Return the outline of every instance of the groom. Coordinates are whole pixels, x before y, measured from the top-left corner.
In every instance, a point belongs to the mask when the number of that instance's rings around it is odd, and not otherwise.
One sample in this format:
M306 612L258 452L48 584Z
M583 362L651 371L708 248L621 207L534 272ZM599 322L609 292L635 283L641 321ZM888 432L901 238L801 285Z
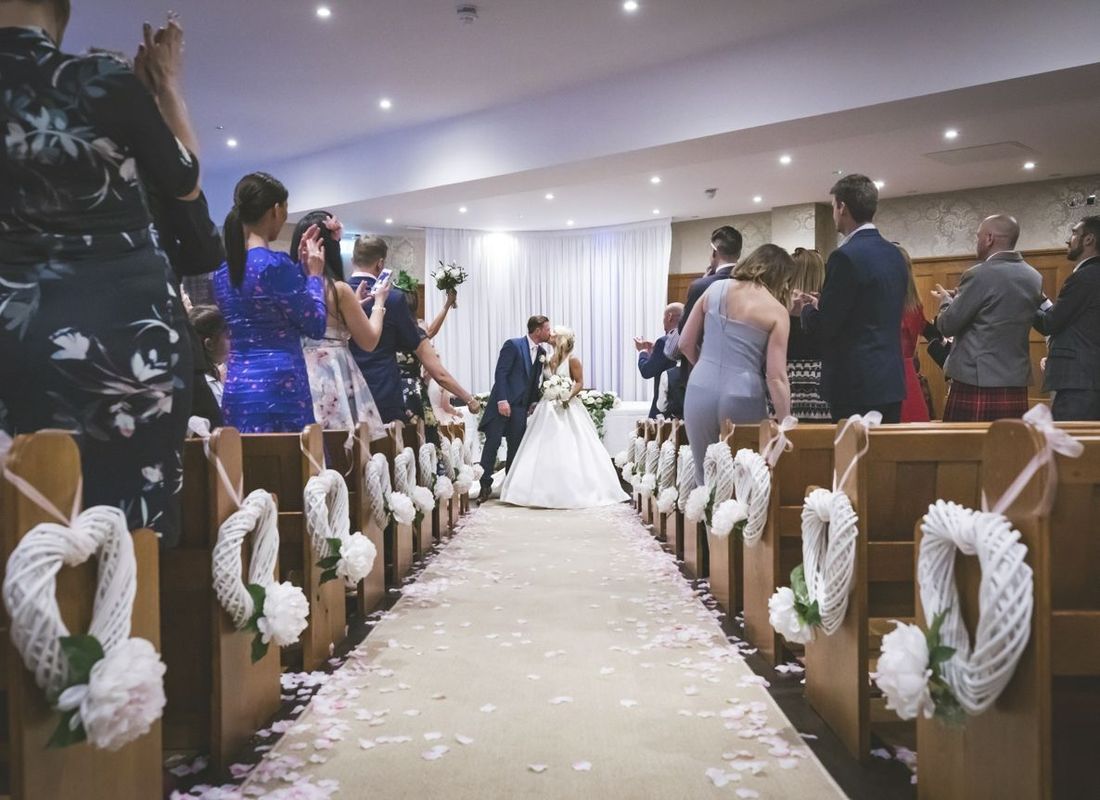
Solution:
M506 470L510 468L527 426L528 409L538 400L539 378L543 365L540 359L547 357L548 349L543 345L550 340L551 330L548 318L540 314L528 319L528 336L507 340L501 349L496 366L494 384L478 429L486 435L482 457L483 472L478 502L482 503L490 498L496 459L502 437L507 440Z

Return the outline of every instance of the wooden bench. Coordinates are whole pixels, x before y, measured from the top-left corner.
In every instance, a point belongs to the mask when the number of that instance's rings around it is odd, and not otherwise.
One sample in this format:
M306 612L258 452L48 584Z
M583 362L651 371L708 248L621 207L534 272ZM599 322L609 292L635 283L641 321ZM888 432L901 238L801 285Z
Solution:
M470 508L468 491L460 493L456 490L452 502L455 506L452 515L452 526L463 516L469 512ZM464 445L466 432L463 424L453 424L451 425L441 425L439 429L441 437L445 439L457 440ZM464 462L460 460L453 465L456 477L459 470Z
M216 769L225 769L252 736L277 713L280 707L280 648L270 647L266 655L256 663L251 662L252 633L236 630L215 596L212 581L212 553L221 523L236 509L235 502L206 454L201 440L186 441L183 454L182 533L179 547L161 552L161 629L167 632L162 649L167 671L165 679L167 702L164 718L164 746L166 750L208 752ZM240 485L242 470L241 436L233 427L215 430L209 444L211 454L221 460L232 486ZM247 576L251 536L243 543L243 571Z
M791 570L802 561L801 536L801 515L807 486L830 486L833 472L833 441L837 428L831 424L801 425L786 433L793 449L782 454L771 473L771 488L767 518L761 538L754 546L742 548L744 636L770 664L775 665L781 660L788 645L773 629L769 621L768 600L779 586L789 585ZM758 452L779 433L777 422L769 421L760 425Z
M1039 504L1051 476L1042 468L1006 513L1028 549L1027 561L1033 570L1034 598L1031 639L1008 686L990 709L979 715L967 717L962 727L946 727L936 720L917 720L920 767L918 789L920 798L947 800L982 797L1037 799L1100 797L1100 775L1096 762L1096 729L1100 719L1100 537L1096 521L1100 515L1100 427L1064 426L1086 446L1080 458L1056 457L1057 473L1053 507L1045 514ZM982 484L993 504L1043 446L1042 437L1019 420L993 423L985 441ZM975 558L956 557L956 578L963 615L971 635L976 630L980 573Z
M674 513L663 514L658 508L657 502L661 492L661 488L659 483L651 499L652 513L654 521L654 532L657 537L671 552L675 552L675 542L676 538ZM662 449L666 442L678 443L679 429L683 426L679 420L661 420L658 424L657 436ZM672 486L676 485L674 472Z
M425 515L419 524L413 524L413 545L414 559L421 559L425 557L432 547L434 537L433 532L433 514ZM416 467L417 485L425 486L425 477L422 473L419 462L419 453L424 440L423 425L419 422L413 425L405 425L402 432L403 443L405 447L413 450Z
M648 444L648 419L638 419L635 424L635 438L641 438ZM639 514L642 515L642 498L640 493L632 486L627 487L631 495L632 504ZM644 468L644 447L640 454L635 448L634 457L635 470L636 474L640 474L640 469Z
M55 750L46 746L60 719L10 641L10 621L0 605L3 645L0 666L6 711L2 744L3 769L0 792L17 800L138 798L149 800L162 797L162 724L157 721L147 734L115 752L93 749L87 742ZM78 449L70 435L56 430L16 437L7 458L7 468L30 483L61 511L70 512L80 479L81 467ZM157 541L154 532L143 529L132 532L137 569L137 587L130 633L160 647L160 632ZM56 597L62 617L71 633L84 633L90 625L98 571L94 558L74 568L63 567L56 576ZM21 538L40 522L57 522L5 480L0 479L0 548L5 564Z
M384 532L386 559L386 587L399 587L412 568L414 550L413 545L413 534L411 524L402 524L392 521ZM383 454L387 461L391 486L394 480L394 463L398 453L404 449L403 426L402 422L392 422L386 425L387 435L370 443L371 454Z
M731 616L736 615L742 609L743 595L742 566L743 542L736 533L725 537L717 537L707 532L701 524L698 529L707 552L706 561L711 593L724 611ZM728 445L732 456L740 449L758 450L761 426L757 424L744 425L727 422L723 426L720 441Z
M309 624L301 637L299 646L282 648L282 664L292 671L312 671L320 668L330 656L334 645L344 637L346 626L345 588L340 580L321 582L322 569L317 566L318 559L307 531L304 510L304 488L309 479L318 474L326 462L322 427L314 422L299 433L243 434L241 438L245 495L256 489L267 490L276 496L279 508L278 525L280 539L279 570L282 578L303 589L309 603Z
M936 499L950 500L974 508L980 502L982 445L988 424L932 424L922 425L886 425L867 431L859 425L849 426L835 446L835 472L841 477L858 452L867 449L840 489L847 494L858 517L853 586L844 621L831 637L817 631L814 640L806 645L806 697L833 730L853 757L865 761L870 758L872 724L887 741L912 741L913 725L900 721L879 696L873 698L868 676L877 659L879 641L893 627L891 620L912 621L915 613L915 559L914 526Z
M651 444L660 445L660 423L654 419L647 419L644 423L644 436L646 443L646 449L643 454L639 455L637 460L639 475L651 474L656 478L656 461L651 462L649 452ZM642 520L646 525L655 526L656 518L655 502L656 498L655 493L645 494L639 493L640 512ZM652 532L656 535L655 527Z

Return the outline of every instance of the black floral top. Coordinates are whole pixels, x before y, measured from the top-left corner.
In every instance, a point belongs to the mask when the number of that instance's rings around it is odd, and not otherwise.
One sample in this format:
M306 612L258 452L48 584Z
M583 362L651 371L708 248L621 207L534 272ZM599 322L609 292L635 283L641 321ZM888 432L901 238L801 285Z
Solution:
M166 125L152 96L126 64L106 55L74 56L62 53L41 28L0 28L0 213L0 236L6 244L42 244L54 237L82 239L92 253L98 237L115 238L128 232L148 229L151 221L142 181L168 197L186 196L197 186L198 160L181 145Z

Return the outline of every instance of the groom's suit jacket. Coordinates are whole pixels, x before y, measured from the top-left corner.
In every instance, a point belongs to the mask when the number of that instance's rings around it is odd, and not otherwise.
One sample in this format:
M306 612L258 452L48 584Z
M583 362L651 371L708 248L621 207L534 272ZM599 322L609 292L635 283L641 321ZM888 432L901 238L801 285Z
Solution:
M539 374L543 364L531 361L527 336L505 341L498 357L492 391L486 403L479 430L484 431L495 421L501 418L496 405L504 399L511 405L513 415L518 414L526 417L527 407L538 399ZM536 351L536 359L547 354L541 344Z

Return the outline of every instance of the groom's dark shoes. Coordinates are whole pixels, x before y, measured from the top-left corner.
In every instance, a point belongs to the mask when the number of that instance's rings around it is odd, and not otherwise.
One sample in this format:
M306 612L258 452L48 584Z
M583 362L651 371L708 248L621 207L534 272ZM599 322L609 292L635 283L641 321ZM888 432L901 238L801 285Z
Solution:
M484 503L491 498L491 487L483 486L480 491L476 499L479 505Z

